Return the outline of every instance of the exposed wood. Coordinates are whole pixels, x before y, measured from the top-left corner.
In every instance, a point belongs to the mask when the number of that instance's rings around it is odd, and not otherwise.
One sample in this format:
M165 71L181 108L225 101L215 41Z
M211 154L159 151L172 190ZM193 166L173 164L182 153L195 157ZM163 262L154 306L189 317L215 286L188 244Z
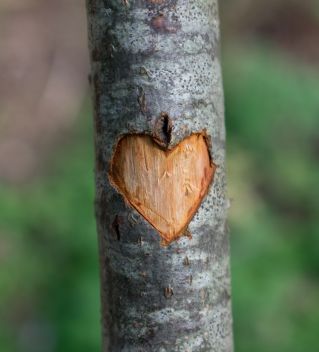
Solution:
M210 160L205 134L193 134L184 140L171 150L166 150L160 147L149 135L127 135L120 140L116 148L112 161L110 176L112 183L130 204L156 228L163 239L168 244L182 235L197 210L211 183L216 167Z

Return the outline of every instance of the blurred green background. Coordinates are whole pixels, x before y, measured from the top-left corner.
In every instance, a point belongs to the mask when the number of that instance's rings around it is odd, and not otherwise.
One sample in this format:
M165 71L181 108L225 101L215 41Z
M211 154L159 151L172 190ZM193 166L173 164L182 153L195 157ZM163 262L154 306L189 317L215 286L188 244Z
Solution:
M96 233L93 211L94 202L92 116L87 80L88 67L84 2L75 0L2 0L0 6L0 291L0 351L11 352L100 351L99 286ZM220 0L223 40L223 62L226 108L229 196L231 203L229 222L231 244L234 327L236 352L310 352L319 350L319 133L319 5L317 1L269 0Z

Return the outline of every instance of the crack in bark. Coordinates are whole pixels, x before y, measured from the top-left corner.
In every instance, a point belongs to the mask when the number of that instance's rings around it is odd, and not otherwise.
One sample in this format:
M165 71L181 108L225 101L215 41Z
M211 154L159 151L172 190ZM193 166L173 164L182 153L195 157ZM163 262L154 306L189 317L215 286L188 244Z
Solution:
M173 123L171 119L167 113L166 112L162 112L157 120L156 119L155 126L153 132L153 136L155 141L161 146L167 148L168 148L172 138Z

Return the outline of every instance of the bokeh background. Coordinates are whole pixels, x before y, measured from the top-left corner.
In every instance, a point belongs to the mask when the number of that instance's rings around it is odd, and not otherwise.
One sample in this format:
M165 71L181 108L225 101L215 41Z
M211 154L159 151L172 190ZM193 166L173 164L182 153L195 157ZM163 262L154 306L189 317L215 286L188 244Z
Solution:
M84 0L1 0L0 7L0 352L53 352L58 351L97 352L100 348L99 288L96 233L93 211L94 194L92 113L88 83L88 59ZM310 352L319 350L319 130L319 4L317 0L220 0L223 41L222 47L228 140L228 189L231 206L229 217L232 263L234 333L237 352Z

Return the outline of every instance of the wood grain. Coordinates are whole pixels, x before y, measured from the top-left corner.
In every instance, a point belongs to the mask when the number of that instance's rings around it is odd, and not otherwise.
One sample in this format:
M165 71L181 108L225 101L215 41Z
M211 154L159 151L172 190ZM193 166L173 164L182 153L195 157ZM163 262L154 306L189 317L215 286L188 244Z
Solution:
M199 207L213 178L216 166L211 162L207 145L205 134L193 134L185 139L172 150L166 150L160 147L149 135L127 135L121 138L116 147L113 157L109 176L112 184L123 196L128 203L132 206L158 231L164 242L168 244L182 235Z

